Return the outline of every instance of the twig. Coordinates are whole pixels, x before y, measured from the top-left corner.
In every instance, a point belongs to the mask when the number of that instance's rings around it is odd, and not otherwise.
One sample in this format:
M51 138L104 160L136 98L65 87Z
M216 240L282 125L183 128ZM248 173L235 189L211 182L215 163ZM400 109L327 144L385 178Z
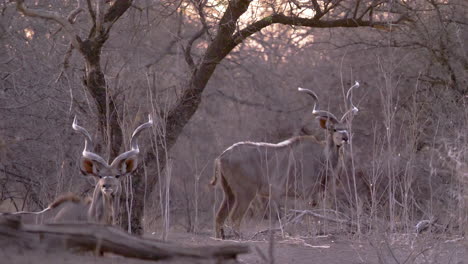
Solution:
M357 224L349 220L346 220L333 218L319 214L309 210L295 210L293 209L289 211L300 213L300 215L299 216L294 218L291 222L297 221L297 219L305 215L309 215L313 216L317 218L323 219L334 222L342 224L346 224L350 226L357 226Z
M257 232L253 235L251 236L250 240L252 240L258 235L263 234L268 232L272 232L272 233L277 231L281 231L283 229L279 228L272 228L274 229L269 228L267 229L265 229Z

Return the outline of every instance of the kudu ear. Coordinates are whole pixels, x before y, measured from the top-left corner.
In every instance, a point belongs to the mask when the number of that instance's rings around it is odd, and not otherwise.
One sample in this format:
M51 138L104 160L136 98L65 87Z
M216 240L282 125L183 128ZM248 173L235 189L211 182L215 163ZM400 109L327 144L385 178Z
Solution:
M326 122L327 124L327 119L322 117L320 117L318 118L320 126L320 127L324 129L327 129Z
M136 169L138 165L138 156L139 152L136 150L131 150L121 154L117 157L114 160L111 164L111 168L115 169L118 171L119 175L123 175L123 176L131 173L136 170Z
M93 176L98 177L99 175L99 171L104 167L108 167L107 162L106 162L98 155L94 153L88 152L84 152L82 157L80 159L80 171L86 176Z
M124 175L128 174L132 172L137 168L138 162L139 147L137 141L138 136L143 130L152 126L153 122L151 115L149 115L148 117L149 121L145 123L136 128L132 135L130 142L131 150L121 154L117 157L114 160L111 164L111 167L116 169L119 171L120 175Z
M334 125L334 122L330 118L322 116L317 117L318 121L319 119L319 124L321 128L326 129L333 129Z
M97 169L93 161L90 159L83 157L80 160L80 169L83 174L84 175L86 176L97 175Z
M118 170L120 175L126 175L131 173L136 170L136 169L138 165L138 159L136 155L135 156L131 156L124 159L119 160L116 164L113 164L117 170Z

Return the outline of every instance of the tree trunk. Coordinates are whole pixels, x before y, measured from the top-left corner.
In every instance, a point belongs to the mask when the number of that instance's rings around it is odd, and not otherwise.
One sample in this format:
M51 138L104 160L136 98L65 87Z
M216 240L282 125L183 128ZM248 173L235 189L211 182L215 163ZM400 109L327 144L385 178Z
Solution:
M100 66L100 54L105 40L100 39L98 40L87 40L82 43L80 51L84 56L86 63L86 70L84 78L84 83L90 93L95 101L98 112L98 128L105 143L107 142L110 146L109 160L111 160L118 155L123 141L121 129L119 125L118 114L114 100L107 93L107 86L105 78Z

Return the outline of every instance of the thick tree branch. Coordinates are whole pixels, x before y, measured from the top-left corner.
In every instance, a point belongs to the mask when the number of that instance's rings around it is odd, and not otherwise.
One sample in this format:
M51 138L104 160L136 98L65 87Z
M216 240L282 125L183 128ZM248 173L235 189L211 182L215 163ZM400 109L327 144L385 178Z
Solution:
M371 21L372 23L373 19L372 16L374 8L375 8L384 3L384 1L376 1L368 6L357 19L360 20L368 13L369 13L369 21Z
M30 9L25 5L23 0L17 0L17 10L26 16L33 17L38 17L40 18L54 21L59 24L64 28L66 32L69 36L72 44L75 48L80 49L81 40L75 30L73 26L68 20L67 18L62 17L58 14L54 12L44 11L42 10Z
M120 1L115 1L114 3L108 10L104 16L103 25L102 23L103 28L106 32L107 35L108 33L115 22L132 6L133 1L131 0L118 0Z
M232 44L236 45L240 43L248 37L265 28L273 24L280 24L287 25L308 27L315 28L323 28L346 27L362 27L381 26L385 26L399 23L400 19L395 21L387 22L373 22L369 20L361 20L350 18L341 19L333 20L319 20L307 18L303 18L288 16L281 14L275 14L264 18L251 24L242 30L233 35L234 44Z
M206 31L205 28L202 28L196 33L192 37L188 42L186 47L184 49L185 59L187 63L191 70L195 70L195 64L191 55L191 53L192 47L194 42L202 36L203 36Z
M321 9L319 4L318 4L317 0L311 0L312 3L315 11L315 17L320 17L324 14L323 13Z
M209 31L210 27L208 25L206 21L206 17L203 11L203 9L205 6L207 2L207 0L201 0L203 1L198 0L196 1L192 1L192 3L195 7L197 10L200 20L201 23L203 27L206 32L207 36L212 40L213 40L213 37Z
M103 17L101 14L104 8L101 4L98 4L95 11L93 9L90 0L88 0L88 8L90 13L93 20L93 26L87 38L92 39L101 40L104 42L107 38L110 31L113 25L132 5L133 1L131 0L123 0L115 1L114 3L107 11Z
M217 35L218 36L222 36L229 33L230 32L231 34L235 31L236 27L236 23L240 16L246 12L248 8L251 1L252 0L238 0L234 1L230 1L228 6L224 14L219 23L219 31Z

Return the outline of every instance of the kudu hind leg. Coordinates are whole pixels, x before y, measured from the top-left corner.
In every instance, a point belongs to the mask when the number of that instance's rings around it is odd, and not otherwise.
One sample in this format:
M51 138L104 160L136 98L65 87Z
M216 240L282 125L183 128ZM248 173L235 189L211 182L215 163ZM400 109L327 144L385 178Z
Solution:
M215 222L215 232L216 238L220 238L224 239L225 238L223 226L225 221L233 207L235 200L235 198L232 191L228 185L224 178L221 178L222 182L221 183L223 190L224 195L223 200L220 206L216 215Z
M255 192L245 192L241 194L235 194L236 199L234 205L234 206L231 212L230 218L232 221L234 233L235 231L240 237L240 226L241 222L245 215L250 205L250 204L255 197Z

